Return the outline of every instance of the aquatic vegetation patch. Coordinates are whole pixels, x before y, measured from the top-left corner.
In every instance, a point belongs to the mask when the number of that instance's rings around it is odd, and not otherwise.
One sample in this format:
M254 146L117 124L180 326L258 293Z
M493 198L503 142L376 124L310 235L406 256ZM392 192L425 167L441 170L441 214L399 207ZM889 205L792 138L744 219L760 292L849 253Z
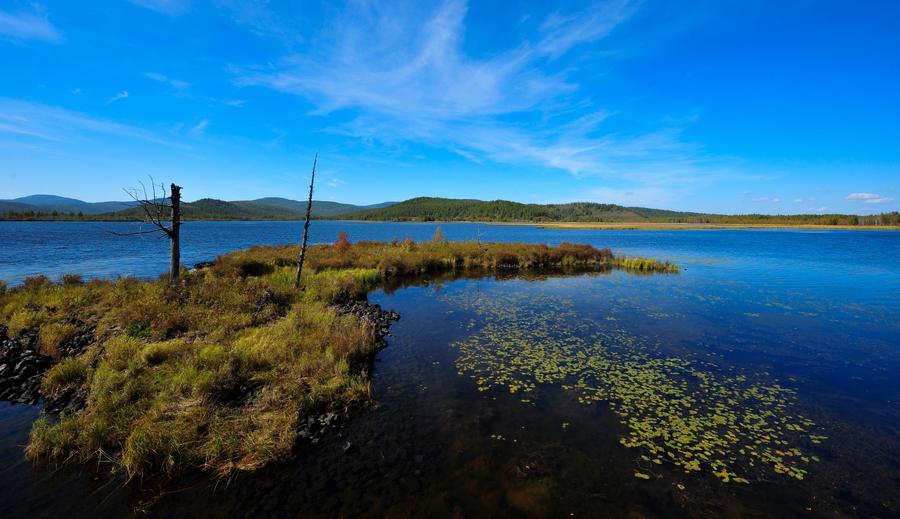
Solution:
M473 379L479 391L498 389L529 397L542 384L552 384L576 393L580 404L606 403L626 430L619 443L640 452L636 477L643 479L653 467L669 463L689 472L708 472L725 482L746 483L771 471L800 480L806 476L809 463L816 461L809 448L826 438L814 432L814 422L795 413L796 393L761 374L747 374L719 367L705 361L660 355L650 343L619 328L604 328L608 321L589 322L570 301L546 295L494 293L477 295L457 294L444 296L451 303L475 313L484 323L470 336L456 343L458 372Z

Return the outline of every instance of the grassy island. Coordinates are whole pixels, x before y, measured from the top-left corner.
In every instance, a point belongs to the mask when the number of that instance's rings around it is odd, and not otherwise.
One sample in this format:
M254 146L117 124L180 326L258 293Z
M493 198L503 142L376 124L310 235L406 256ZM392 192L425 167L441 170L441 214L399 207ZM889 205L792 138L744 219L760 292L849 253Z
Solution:
M0 333L52 360L41 381L41 393L48 399L64 393L81 395L81 405L59 415L46 414L34 424L27 453L34 460L106 460L119 465L129 477L200 468L219 475L252 469L289 456L308 417L328 413L343 414L372 403L366 366L376 351L378 332L371 321L348 312L341 316L340 305L361 298L387 278L445 272L488 273L500 271L622 268L643 271L678 272L677 266L648 259L614 257L610 250L565 243L557 247L530 244L455 242L349 242L343 238L334 244L314 246L308 252L302 290L294 289L293 276L298 247L257 247L220 256L208 267L185 272L177 287L164 280L148 281L129 278L83 282L79 276L65 276L56 283L42 276L27 279L21 287L0 288Z

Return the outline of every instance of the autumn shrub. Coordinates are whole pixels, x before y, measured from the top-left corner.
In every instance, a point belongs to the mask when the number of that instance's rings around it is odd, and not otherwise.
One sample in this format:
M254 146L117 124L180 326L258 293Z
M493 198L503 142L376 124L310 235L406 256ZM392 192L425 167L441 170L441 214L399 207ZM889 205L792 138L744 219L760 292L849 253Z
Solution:
M52 285L52 281L46 276L42 275L37 275L35 276L30 276L25 278L23 284L23 288L27 290L37 290Z
M339 254L343 255L350 249L352 245L348 238L346 231L340 231L338 237L333 245L334 250Z
M66 287L80 286L84 283L82 275L76 274L64 274L60 279L61 284Z
M432 244L443 246L447 244L447 241L439 225L438 227L437 225L431 239Z

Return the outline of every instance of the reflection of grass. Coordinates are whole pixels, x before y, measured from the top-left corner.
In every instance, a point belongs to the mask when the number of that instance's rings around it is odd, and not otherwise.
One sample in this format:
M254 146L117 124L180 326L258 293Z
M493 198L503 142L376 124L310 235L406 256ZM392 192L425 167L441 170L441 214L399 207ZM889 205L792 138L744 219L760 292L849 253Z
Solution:
M578 394L580 403L608 402L627 430L619 442L625 447L640 449L641 464L646 467L670 463L688 472L707 471L725 482L747 483L751 477L763 477L765 469L803 480L809 462L808 445L821 442L824 437L808 433L814 423L791 413L795 392L772 382L741 374L722 373L707 363L655 356L640 339L621 330L602 332L584 322L572 305L548 296L542 297L540 308L533 309L527 295L492 294L474 300L459 296L453 301L480 314L486 323L469 338L456 344L460 351L457 364L460 374L471 376L480 392L500 387L511 393L530 393L542 384L555 384Z
M526 244L464 243L364 242L353 244L343 240L334 245L310 248L301 292L294 288L293 275L298 247L258 247L221 256L209 269L186 272L177 288L162 281L117 280L84 282L73 275L56 284L44 277L29 278L22 287L0 290L0 322L12 336L37 330L42 351L57 357L61 345L72 338L82 323L94 328L97 340L81 355L58 362L46 375L42 389L50 394L73 387L88 391L87 409L56 421L43 418L34 423L28 453L38 459L114 459L132 476L199 466L225 475L235 469L252 469L286 456L295 442L301 417L326 411L341 412L371 400L368 378L357 367L375 351L371 325L353 316L339 316L328 305L361 296L386 279L445 272L537 272L568 267L613 268L617 260L608 250L570 243L555 247Z

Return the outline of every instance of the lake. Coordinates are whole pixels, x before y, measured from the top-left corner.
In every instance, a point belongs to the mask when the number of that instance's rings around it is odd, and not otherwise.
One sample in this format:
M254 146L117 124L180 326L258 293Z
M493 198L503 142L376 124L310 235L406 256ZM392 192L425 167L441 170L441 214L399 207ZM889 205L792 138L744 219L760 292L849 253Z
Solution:
M543 230L527 226L439 224L448 240L577 242L678 263L683 271L674 275L635 275L620 271L579 275L423 279L378 289L369 299L403 315L371 370L376 407L346 419L337 432L316 446L301 445L294 460L216 484L192 474L159 491L156 481L128 484L99 475L93 466L33 467L21 453L38 408L0 402L0 516L132 514L207 516L239 515L443 517L615 517L830 516L896 517L900 512L900 295L900 233L889 231L706 230L674 231ZM106 232L137 228L138 224L25 222L0 222L0 277L15 285L27 275L81 273L86 277L155 276L167 269L167 242L154 238L124 238ZM184 226L184 263L189 264L249 245L296 242L302 225L295 222L192 222ZM309 229L312 243L333 241L342 229L353 239L429 239L437 224L317 222Z

